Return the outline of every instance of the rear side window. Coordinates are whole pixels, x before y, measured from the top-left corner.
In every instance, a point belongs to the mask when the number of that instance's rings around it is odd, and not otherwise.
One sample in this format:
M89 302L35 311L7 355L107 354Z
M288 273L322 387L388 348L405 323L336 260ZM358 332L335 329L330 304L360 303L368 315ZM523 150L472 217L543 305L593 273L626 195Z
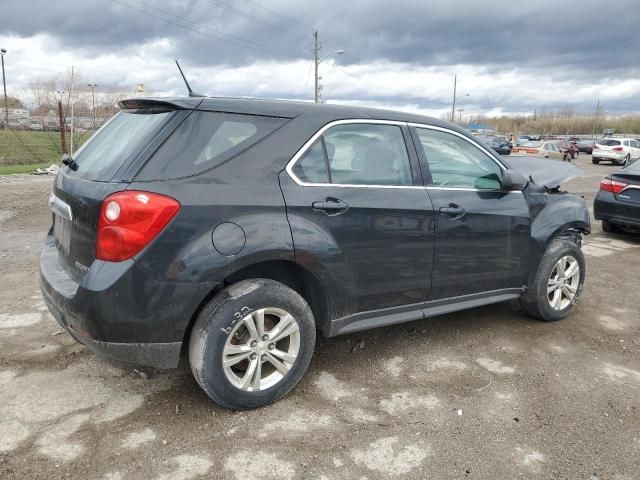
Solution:
M322 138L315 143L296 164L293 169L293 173L301 180L308 183L329 183L328 172L323 150Z
M305 183L329 183L343 185L393 186L413 186L413 180L409 157L401 128L394 125L354 123L334 126L325 131L323 135L293 166L292 173Z
M159 180L179 178L198 174L215 167L232 158L261 140L285 123L287 119L249 115L195 111L172 133L147 163L138 176L137 180Z
M118 113L83 145L73 156L79 168L75 171L68 168L66 174L72 176L89 180L100 181L107 181L111 180L119 168L132 156L144 149L151 140L169 120L175 111L152 109L141 109L137 110L125 110Z

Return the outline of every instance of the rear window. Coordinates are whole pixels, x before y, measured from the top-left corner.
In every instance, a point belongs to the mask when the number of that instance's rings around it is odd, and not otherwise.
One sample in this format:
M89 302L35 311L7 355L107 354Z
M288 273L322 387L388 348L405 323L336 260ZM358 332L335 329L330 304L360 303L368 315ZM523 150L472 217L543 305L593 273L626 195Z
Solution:
M633 161L635 162L629 164L622 169L625 173L637 174L640 175L640 160Z
M195 175L215 167L232 158L261 140L285 123L287 119L280 118L212 112L195 111L171 134L149 161L137 177L138 180L159 180L179 178Z
M542 143L543 142L537 141L526 141L528 142L524 142L519 146L528 147L537 148L541 147Z
M617 146L621 145L621 142L619 140L609 139L603 139L596 142L600 145L607 146Z
M138 154L169 120L175 111L163 109L141 109L139 110L126 110L118 113L89 139L73 156L79 168L75 171L66 168L67 175L89 180L110 181L119 168L131 157Z

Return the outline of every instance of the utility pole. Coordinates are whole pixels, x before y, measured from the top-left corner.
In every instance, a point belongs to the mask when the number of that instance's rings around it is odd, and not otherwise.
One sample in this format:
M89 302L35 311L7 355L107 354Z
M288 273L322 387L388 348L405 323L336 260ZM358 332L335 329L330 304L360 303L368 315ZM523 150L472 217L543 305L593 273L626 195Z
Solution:
M6 53L6 49L2 48L0 51L0 55L2 63L2 76L3 80L4 98L4 107L5 115L4 128L6 131L9 127L8 104L5 75L4 61L4 57Z
M87 86L91 88L92 94L92 130L95 130L96 117L95 110L95 88L99 85L95 84L88 84Z
M313 46L314 54L314 83L315 81L314 90L314 100L317 104L319 100L319 80L318 76L319 58L319 53L321 46L318 41L318 31L314 29L314 35L313 33L314 41L314 48Z
M599 97L597 100L597 103L594 115L594 120L592 133L592 137L595 137L595 134L597 126L597 120L599 112Z
M74 93L73 89L74 75L74 68L75 67L71 66L71 79L69 96L69 100L71 104L71 113L70 136L70 154L73 158L74 144L74 101L73 97Z
M451 118L451 121L454 122L455 120L455 111L456 99L457 79L457 74L456 76L455 74L454 79L453 99Z
M459 114L459 122L461 125L462 121L462 113L464 110L463 108L459 108L458 110Z
M62 103L62 95L66 92L62 91L58 91L59 96L58 101L58 107L59 121L61 140L61 149L63 155L68 153L66 143L65 132L66 128L65 121L63 114Z

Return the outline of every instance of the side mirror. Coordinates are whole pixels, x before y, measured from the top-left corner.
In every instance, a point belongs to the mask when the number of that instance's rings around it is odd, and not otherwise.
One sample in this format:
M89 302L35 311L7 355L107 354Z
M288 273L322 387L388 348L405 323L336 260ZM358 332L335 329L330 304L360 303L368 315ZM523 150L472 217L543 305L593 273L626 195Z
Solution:
M502 189L508 191L520 191L524 189L528 185L529 181L520 173L514 170L508 169L503 172L502 183Z

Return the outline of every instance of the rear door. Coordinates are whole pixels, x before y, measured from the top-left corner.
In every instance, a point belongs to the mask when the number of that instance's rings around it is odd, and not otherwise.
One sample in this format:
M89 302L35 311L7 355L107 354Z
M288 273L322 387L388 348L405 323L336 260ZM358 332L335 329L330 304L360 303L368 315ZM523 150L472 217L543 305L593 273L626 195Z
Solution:
M529 265L530 220L529 210L522 193L502 191L501 184L503 166L485 149L464 135L443 128L415 125L412 129L413 137L421 157L428 192L434 207L436 222L435 251L432 281L432 298L438 299L511 288L519 288L525 283Z
M426 300L430 285L434 243L433 209L423 184L417 157L404 123L363 120L342 120L328 125L319 131L292 160L280 177L293 237L297 260L323 279L325 285L329 285L334 319L354 313L420 302Z
M104 198L112 193L126 189L128 182L120 177L119 173L138 157L167 129L171 128L187 113L165 108L158 108L123 110L115 116L78 150L74 158L78 168L63 167L56 177L50 199L50 203L53 214L53 235L63 267L74 280L79 281L91 265L96 255L96 233L101 203Z

